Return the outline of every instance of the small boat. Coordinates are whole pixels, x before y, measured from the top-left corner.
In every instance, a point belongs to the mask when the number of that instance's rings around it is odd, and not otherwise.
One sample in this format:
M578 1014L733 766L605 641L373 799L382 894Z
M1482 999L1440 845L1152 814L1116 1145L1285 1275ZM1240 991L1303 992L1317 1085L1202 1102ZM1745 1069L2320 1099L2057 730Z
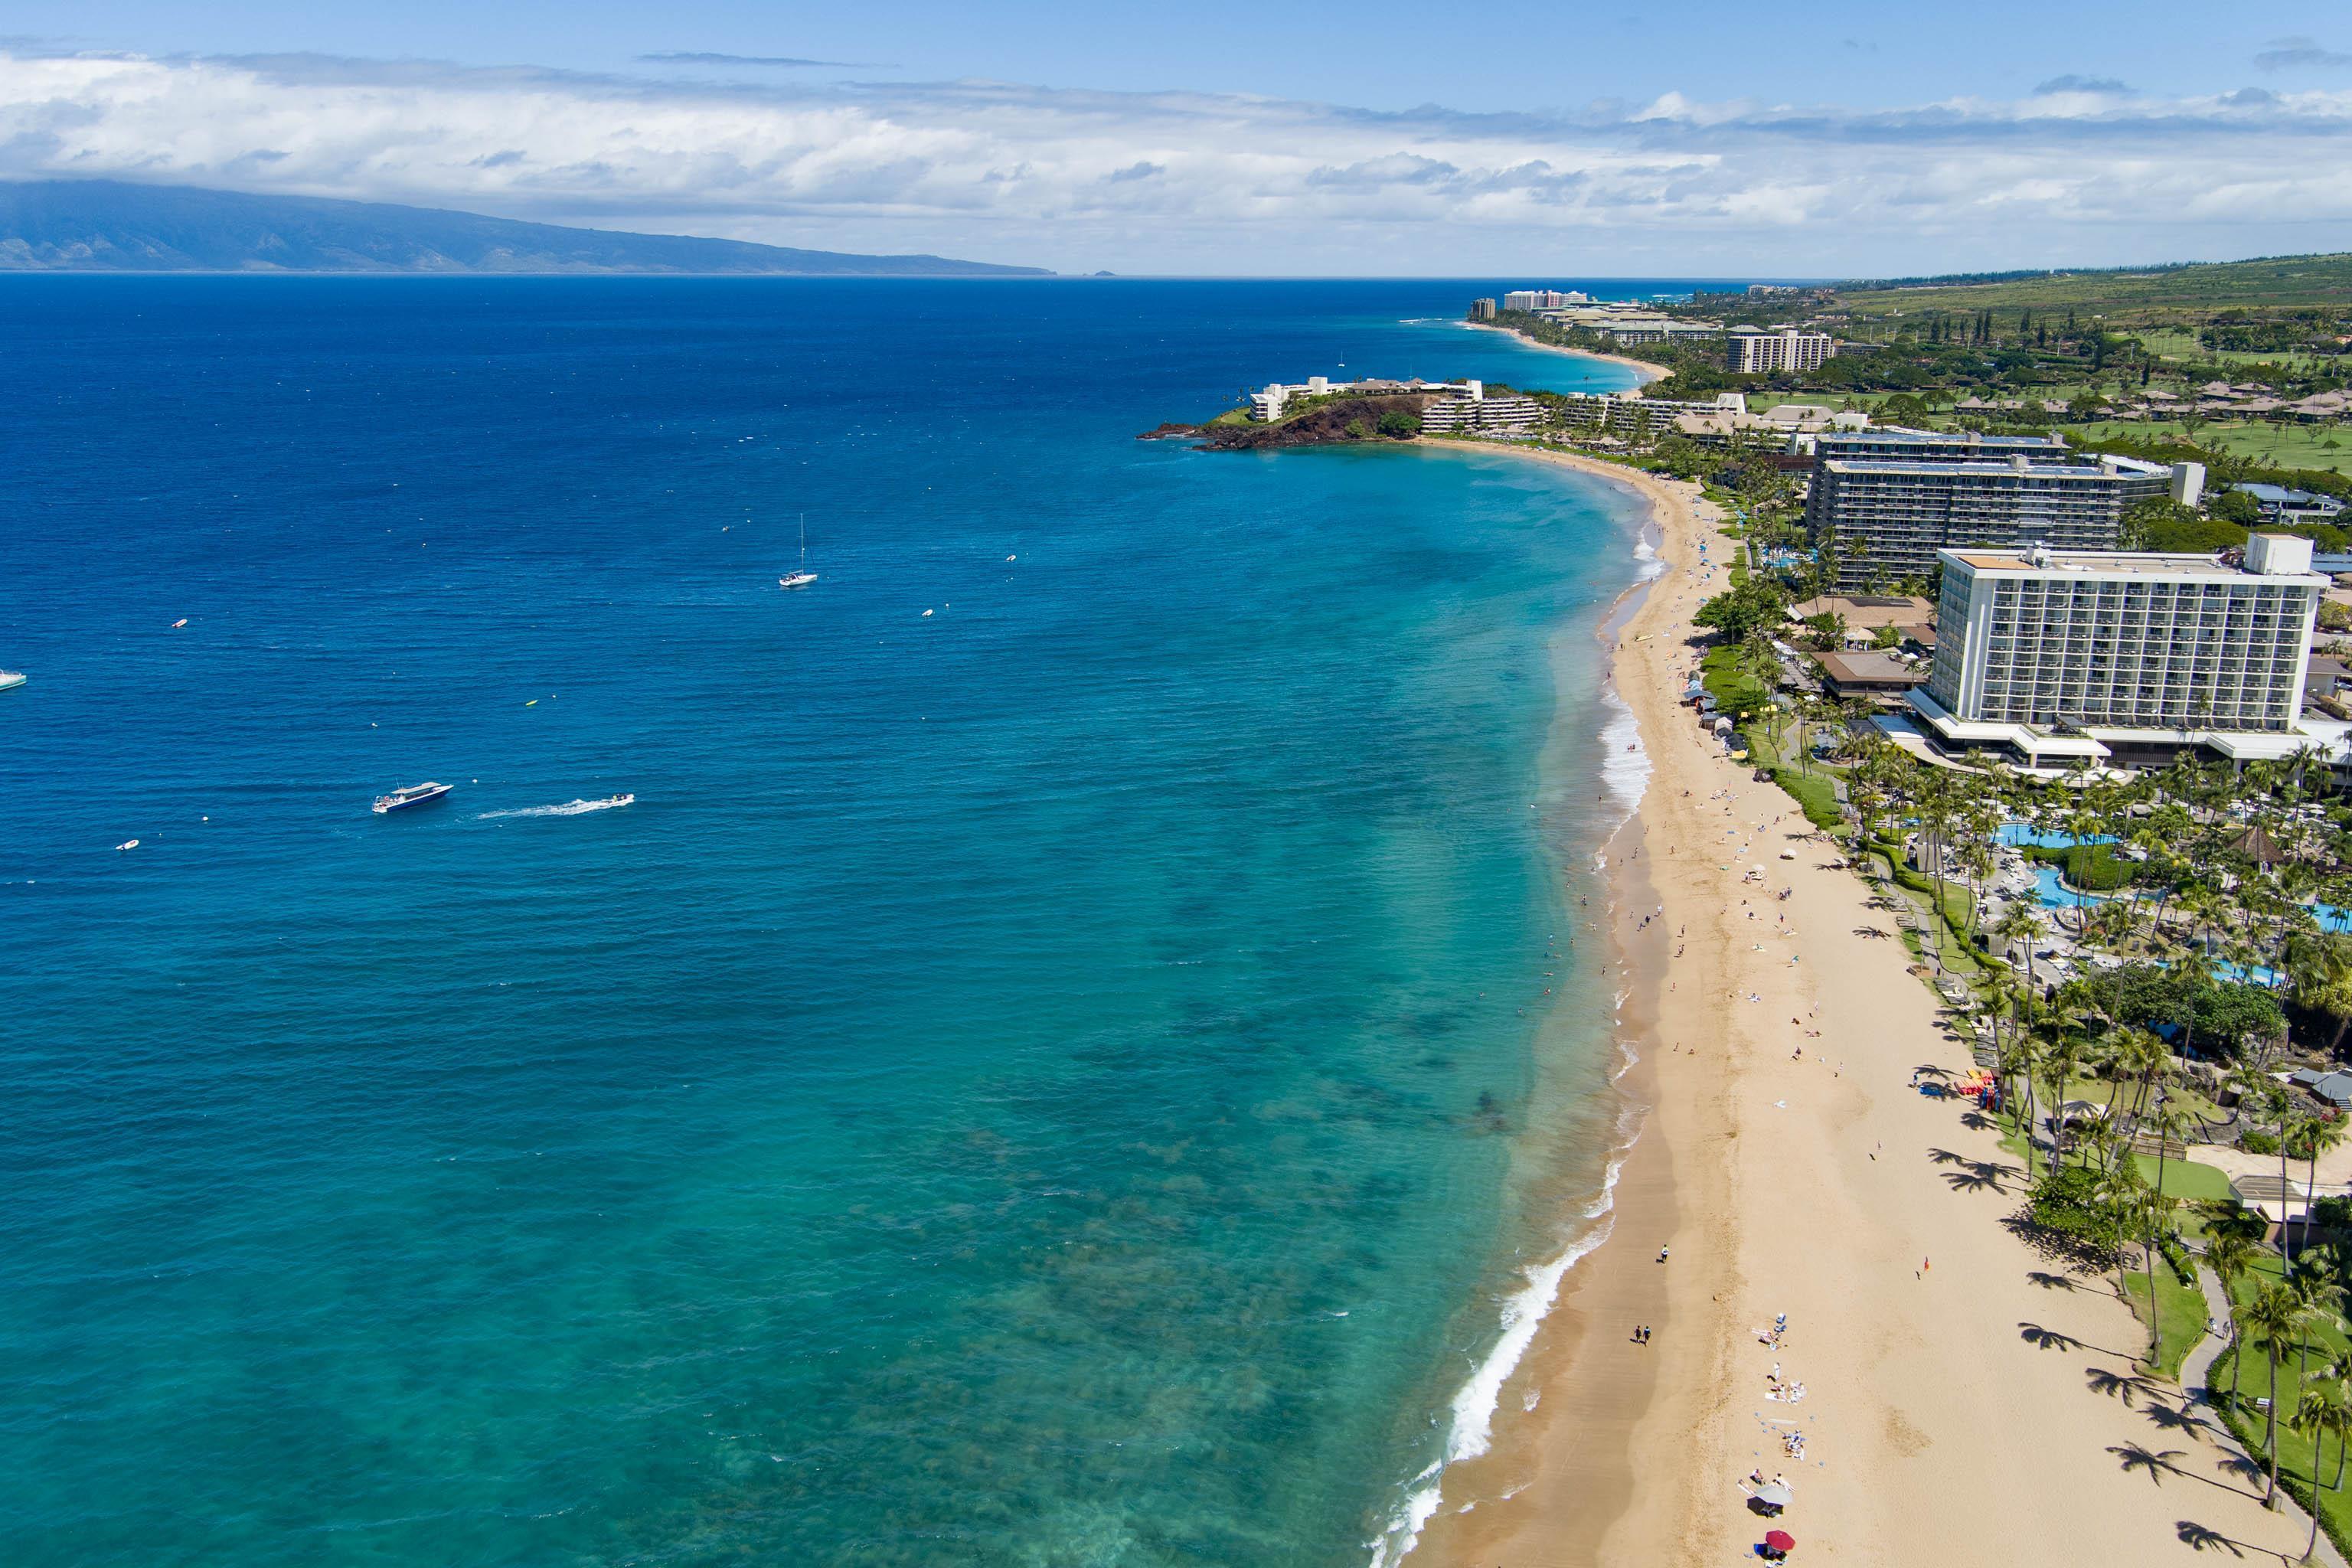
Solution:
M636 797L632 792L592 801L583 799L575 801L570 810L573 812L580 812L623 807L633 805Z
M173 623L173 629L180 629L184 627L188 623L186 618L184 617Z
M134 849L139 847L141 841L136 838L132 838L114 847L118 852Z
M0 691L26 684L26 676L20 672L0 670Z
M806 568L805 521L803 512L801 517L800 534L800 563L799 568L779 578L779 587L784 589L796 589L805 587L818 580L818 574Z
M413 786L404 786L375 799L373 804L373 812L382 815L415 806L446 796L455 786L434 782L430 782Z

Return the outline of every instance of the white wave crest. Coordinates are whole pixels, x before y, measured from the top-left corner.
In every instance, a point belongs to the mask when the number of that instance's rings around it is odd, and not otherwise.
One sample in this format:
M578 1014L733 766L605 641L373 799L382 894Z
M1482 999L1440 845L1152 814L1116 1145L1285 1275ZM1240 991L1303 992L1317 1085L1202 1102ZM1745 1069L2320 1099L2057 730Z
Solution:
M1601 772L1604 785L1629 816L1640 806L1653 766L1642 741L1640 729L1631 708L1612 690L1603 692L1603 700L1612 714L1601 731L1602 752Z
M1370 1568L1393 1568L1414 1548L1425 1524L1440 1505L1444 1467L1486 1454L1491 1446L1493 1420L1504 1384L1516 1370L1558 1298L1560 1283L1570 1269L1606 1241L1613 1230L1613 1195L1625 1162L1638 1136L1638 1117L1630 1110L1620 1121L1622 1142L1609 1161L1600 1192L1584 1208L1585 1226L1557 1258L1524 1269L1520 1287L1503 1301L1498 1341L1453 1399L1445 1455L1412 1479L1408 1493L1381 1537L1370 1543Z

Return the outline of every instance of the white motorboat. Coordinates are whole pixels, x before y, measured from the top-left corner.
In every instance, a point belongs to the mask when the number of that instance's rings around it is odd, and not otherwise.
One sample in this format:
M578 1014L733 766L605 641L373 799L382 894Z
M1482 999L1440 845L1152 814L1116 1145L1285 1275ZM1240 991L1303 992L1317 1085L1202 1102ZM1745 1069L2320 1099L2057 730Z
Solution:
M26 684L26 676L20 672L0 670L0 691Z
M372 810L379 816L428 803L449 795L454 786L435 782L398 788L373 800Z

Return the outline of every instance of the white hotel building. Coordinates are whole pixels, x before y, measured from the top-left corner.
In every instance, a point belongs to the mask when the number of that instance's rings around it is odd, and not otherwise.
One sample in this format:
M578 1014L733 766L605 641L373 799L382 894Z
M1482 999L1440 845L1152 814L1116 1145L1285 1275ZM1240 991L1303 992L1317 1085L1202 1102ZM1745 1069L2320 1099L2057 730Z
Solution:
M1782 373L1811 373L1835 354L1835 344L1829 333L1779 327L1765 330L1745 325L1731 327L1726 336L1728 369L1737 374L1769 374Z
M2307 728L2301 710L2317 605L2330 580L2311 571L2312 542L2287 535L2255 534L2242 568L2208 555L1961 548L1938 552L1942 575L1933 675L1910 699L1924 725L1950 745L2007 747L2029 766L2064 767L2080 763L2156 763L2189 746L2203 746L2231 761L2284 758L2309 745L2333 751L2337 735Z

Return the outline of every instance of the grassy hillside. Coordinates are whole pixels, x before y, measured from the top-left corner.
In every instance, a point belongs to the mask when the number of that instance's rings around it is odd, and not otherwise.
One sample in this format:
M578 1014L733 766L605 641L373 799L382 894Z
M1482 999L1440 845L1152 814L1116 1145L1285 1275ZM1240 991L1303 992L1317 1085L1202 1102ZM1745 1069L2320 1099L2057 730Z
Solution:
M1895 312L2072 309L2087 312L2196 312L2230 308L2319 306L2352 303L2352 253L2110 270L2054 271L1977 282L1938 280L1853 282L1839 286L1838 304L1863 315Z

